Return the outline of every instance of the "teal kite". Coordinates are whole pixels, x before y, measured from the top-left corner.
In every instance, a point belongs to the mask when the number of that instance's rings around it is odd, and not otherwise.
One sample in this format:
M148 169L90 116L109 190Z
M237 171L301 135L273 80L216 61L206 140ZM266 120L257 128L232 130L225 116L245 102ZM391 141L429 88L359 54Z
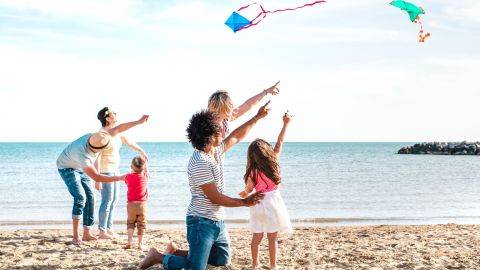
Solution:
M425 33L427 34L423 35L423 25L420 19L420 14L425 14L425 12L423 8L402 0L395 0L391 2L390 3L390 4L401 9L402 10L406 11L409 15L410 20L415 23L419 23L420 24L419 37L419 42L424 42L425 39L430 36L430 33Z

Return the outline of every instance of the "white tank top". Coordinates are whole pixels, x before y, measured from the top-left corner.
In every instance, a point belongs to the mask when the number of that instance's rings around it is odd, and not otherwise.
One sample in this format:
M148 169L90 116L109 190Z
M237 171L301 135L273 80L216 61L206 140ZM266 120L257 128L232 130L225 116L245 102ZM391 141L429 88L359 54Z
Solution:
M120 164L120 150L122 143L120 136L117 134L116 136L112 136L110 142L109 146L102 152L99 158L100 160L99 164L100 166L100 172L103 173L113 172L117 172ZM106 131L106 128L101 128L100 131Z

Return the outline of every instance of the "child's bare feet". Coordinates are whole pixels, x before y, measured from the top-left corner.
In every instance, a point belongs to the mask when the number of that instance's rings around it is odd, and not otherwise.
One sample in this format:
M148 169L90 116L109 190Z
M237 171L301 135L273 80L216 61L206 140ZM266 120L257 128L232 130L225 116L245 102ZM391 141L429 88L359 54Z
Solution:
M131 249L132 248L132 244L126 244L124 247L124 249Z
M155 248L151 248L143 260L139 263L138 268L138 269L143 270L144 270L155 264L160 263L163 261L163 255L156 250Z
M175 243L175 241L174 243L173 241L168 244L166 250L165 248L164 254L174 254L175 252L178 248L178 247Z

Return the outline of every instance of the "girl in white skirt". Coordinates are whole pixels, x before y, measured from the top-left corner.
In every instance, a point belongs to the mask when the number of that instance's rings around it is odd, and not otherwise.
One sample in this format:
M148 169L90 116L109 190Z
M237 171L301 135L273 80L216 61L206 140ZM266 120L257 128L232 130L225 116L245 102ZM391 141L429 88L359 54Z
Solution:
M258 251L260 242L266 232L269 246L270 264L270 269L276 269L277 237L279 232L293 233L293 229L283 200L278 189L281 182L280 168L278 161L287 127L292 117L286 112L283 117L283 126L278 138L277 142L274 149L268 142L261 139L257 139L250 144L247 154L247 161L246 172L244 176L246 186L244 191L238 193L242 198L247 197L253 190L264 193L265 197L261 202L254 206L250 207L250 220L249 224L250 230L253 233L251 246L253 270L259 267Z

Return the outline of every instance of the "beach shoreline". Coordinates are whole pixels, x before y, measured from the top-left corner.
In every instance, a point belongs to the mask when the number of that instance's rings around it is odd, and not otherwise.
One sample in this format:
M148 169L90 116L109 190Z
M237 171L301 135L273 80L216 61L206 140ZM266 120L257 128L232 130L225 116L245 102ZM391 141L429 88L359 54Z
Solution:
M438 218L426 218L422 219L418 218L331 218L313 218L291 219L292 227L350 227L369 226L392 225L445 225L449 224L470 225L480 224L480 219L477 217L452 217L448 218L440 217ZM17 230L67 230L71 228L72 220L4 220L0 222L0 231L11 232ZM148 220L148 227L151 229L159 230L166 229L181 229L185 227L185 220ZM249 219L224 219L228 228L234 228L239 229L248 227ZM116 220L113 222L114 230L124 230L126 227L126 221L122 220ZM98 224L94 224L94 230L96 230Z
M448 269L480 269L480 225L438 224L440 225L400 225L297 227L292 235L280 235L279 241L278 264L284 269ZM99 240L87 242L80 246L70 245L71 230L30 230L0 231L0 258L1 269L135 269L136 265L146 253L138 250L126 250L122 248L126 241L126 230L120 230L121 238L112 240ZM232 269L250 269L250 233L243 228L229 228L232 254ZM145 236L147 246L162 249L171 241L177 242L181 248L186 248L185 228L149 229ZM268 265L267 243L265 238L260 247L262 265ZM158 264L150 269L163 269Z

